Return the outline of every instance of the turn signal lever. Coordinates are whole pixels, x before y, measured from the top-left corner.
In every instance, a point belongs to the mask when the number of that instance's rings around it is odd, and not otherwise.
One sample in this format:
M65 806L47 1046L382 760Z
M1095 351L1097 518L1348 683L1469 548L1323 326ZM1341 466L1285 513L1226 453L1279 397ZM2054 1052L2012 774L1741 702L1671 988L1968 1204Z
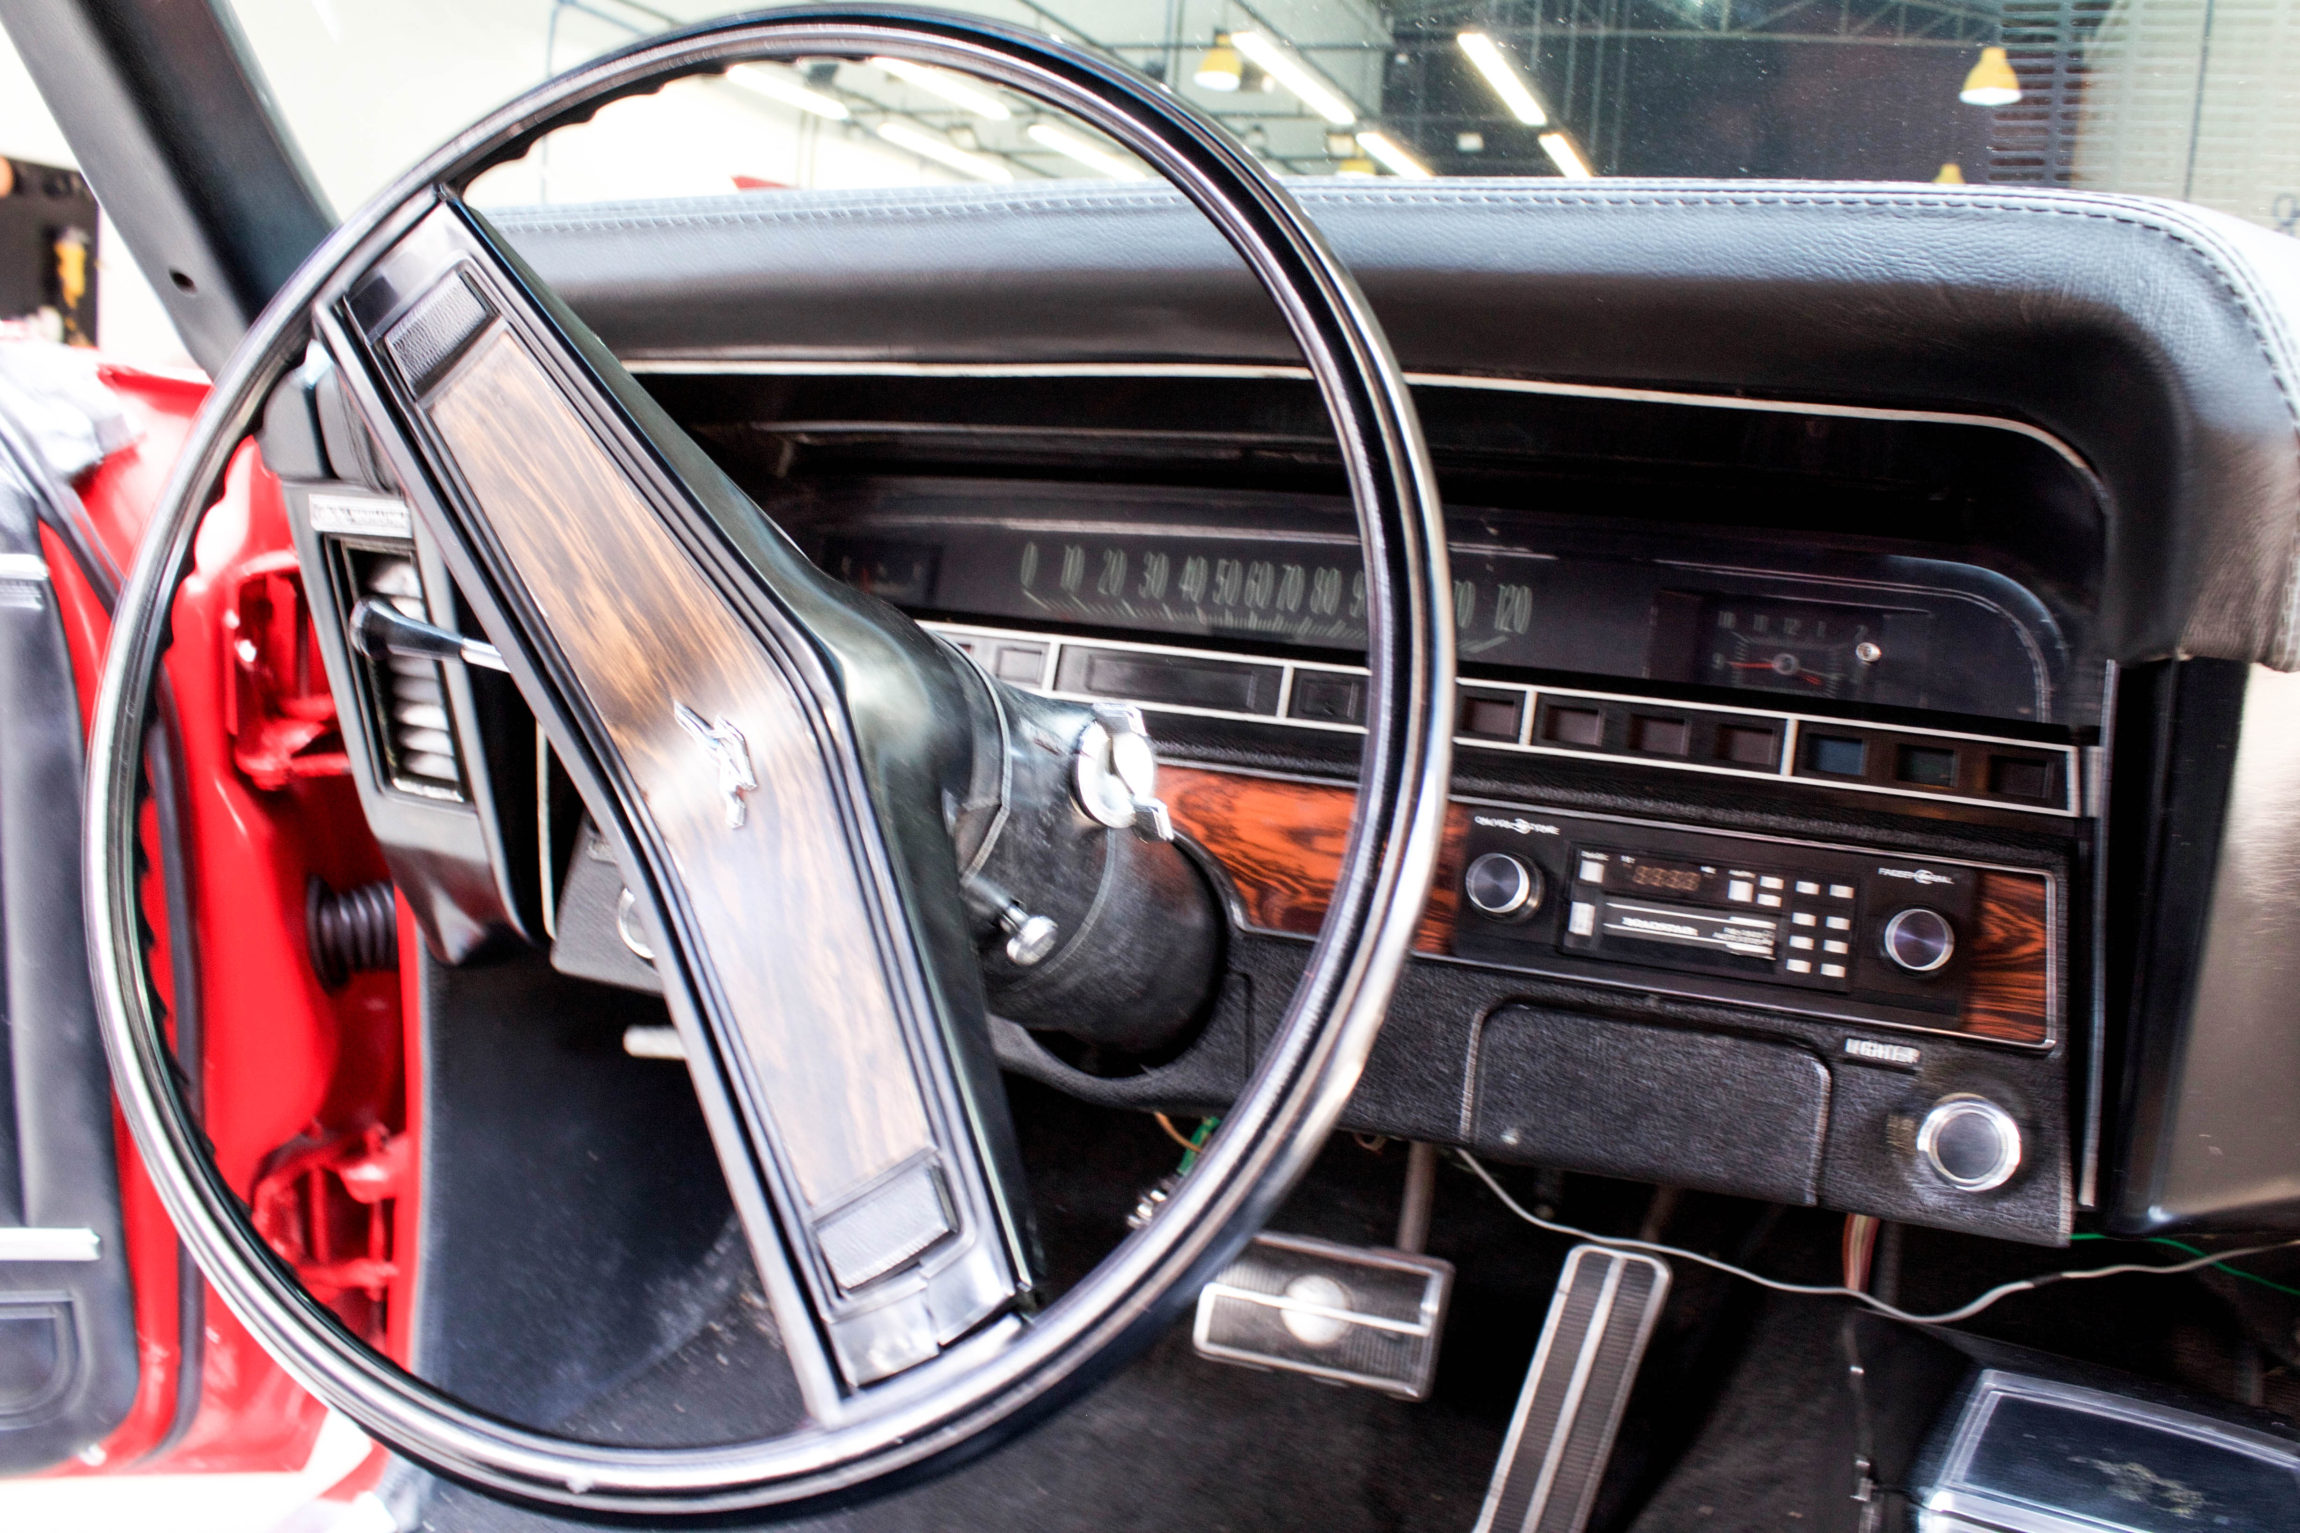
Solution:
M952 651L969 715L964 733L974 742L963 799L950 793L944 807L991 1010L1027 1028L1059 1031L1091 1043L1138 1053L1157 1052L1178 1044L1202 1016L1219 980L1222 922L1212 888L1177 844L1166 806L1156 797L1156 758L1139 710L1127 705L1081 705L1046 698L995 680ZM350 637L357 654L378 663L394 658L449 662L499 671L506 666L496 647L416 618L387 602L368 597L350 613ZM623 942L648 959L623 925Z
M1200 1018L1219 978L1221 921L1213 891L1177 844L1165 804L1156 797L1156 756L1139 711L1129 705L1079 705L1021 691L962 661L967 675L977 746L968 799L949 812L967 903L976 925L990 1008L1011 1021L1136 1053L1172 1047Z
M378 662L389 656L437 661L455 661L500 672L508 670L497 647L411 617L389 604L371 597L360 600L352 610L349 628L354 649L365 658Z

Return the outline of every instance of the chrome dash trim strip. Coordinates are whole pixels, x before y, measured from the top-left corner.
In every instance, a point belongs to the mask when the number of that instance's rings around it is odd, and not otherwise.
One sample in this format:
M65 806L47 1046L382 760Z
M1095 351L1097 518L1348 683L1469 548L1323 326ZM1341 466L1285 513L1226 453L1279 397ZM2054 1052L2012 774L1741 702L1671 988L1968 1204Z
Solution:
M2072 819L2082 814L2084 753L2077 747L1979 733L1809 715L1762 707L1697 703L1628 693L1479 679L1464 682L1483 691L1514 693L1523 698L1518 737L1513 741L1457 734L1456 745L1495 752L1622 764L1745 780L1786 782L1821 791L1853 792ZM2055 756L2063 762L2062 793L2057 803L2034 804L1862 782L1824 780L1798 772L1802 730L1807 724L1868 728ZM1709 716L1773 719L1782 723L1782 744L1774 767L1760 768L1541 744L1533 738L1535 715L1542 698L1647 705ZM1180 659L1206 659L1282 669L1276 712L1262 713L1126 699L1158 712L1346 734L1363 734L1363 725L1285 717L1299 673L1365 677L1364 667L1268 655L1013 629L974 623L928 620L920 626L950 639L1044 645L1046 650L1036 681L1016 683L1058 698L1084 702L1113 701L1105 695L1060 690L1056 685L1063 650L1074 645Z
M1191 378L1252 381L1308 381L1308 370L1298 365L1179 362L988 362L633 355L619 359L630 373L675 376L843 376L925 378ZM1525 378L1410 371L1403 376L1412 387L1444 388L1854 419L1969 426L2010 432L2041 443L2077 470L2096 493L2105 493L2090 464L2060 437L2027 422L1984 414L1772 399Z

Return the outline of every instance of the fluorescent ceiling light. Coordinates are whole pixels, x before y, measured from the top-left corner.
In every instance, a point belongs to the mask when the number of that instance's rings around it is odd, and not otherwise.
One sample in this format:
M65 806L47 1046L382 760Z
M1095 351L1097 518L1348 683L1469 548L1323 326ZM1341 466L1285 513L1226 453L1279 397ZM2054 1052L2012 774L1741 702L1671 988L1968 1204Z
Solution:
M1070 129L1053 123L1039 122L1027 128L1028 137L1045 147L1112 178L1124 180L1146 179L1145 173L1139 166Z
M994 121L1008 120L1012 114L1009 108L994 96L951 72L897 58L871 57L867 62L887 73L910 82L975 115Z
M1382 132L1370 130L1356 134L1356 143L1370 156L1400 178L1429 179L1432 173L1402 147Z
M998 159L960 149L938 134L917 125L899 120L888 120L878 124L875 129L881 137L924 158L932 160L980 180L998 182L1014 181L1012 168Z
M1594 172L1580 153L1569 136L1561 131L1541 134L1538 142L1563 177L1574 179L1594 179Z
M850 115L848 108L837 99L808 87L795 75L787 71L755 64L741 64L730 68L726 75L728 80L750 91L812 114L835 120L847 120Z
M1232 46L1294 94L1313 111L1338 127L1355 123L1358 114L1354 106L1291 51L1260 32L1233 32Z
M1465 31L1457 35L1458 45L1499 96L1512 115L1527 126L1540 127L1546 125L1549 119L1544 108L1514 64L1489 35L1477 31Z

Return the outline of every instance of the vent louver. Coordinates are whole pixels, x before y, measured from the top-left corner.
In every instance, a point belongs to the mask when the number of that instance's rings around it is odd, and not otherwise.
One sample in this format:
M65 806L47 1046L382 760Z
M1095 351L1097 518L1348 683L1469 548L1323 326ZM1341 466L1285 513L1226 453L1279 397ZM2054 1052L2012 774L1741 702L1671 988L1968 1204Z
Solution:
M433 797L463 798L462 770L440 668L436 662L394 656L369 668L385 769L393 787ZM357 594L387 601L401 612L420 621L430 621L419 572L411 556L372 550L355 550L352 558Z

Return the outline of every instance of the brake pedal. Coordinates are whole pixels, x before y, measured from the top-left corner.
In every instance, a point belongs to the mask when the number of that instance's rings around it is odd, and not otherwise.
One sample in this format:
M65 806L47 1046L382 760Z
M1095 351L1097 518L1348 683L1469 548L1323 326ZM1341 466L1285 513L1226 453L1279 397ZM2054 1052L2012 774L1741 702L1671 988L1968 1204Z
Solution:
M1651 1256L1584 1244L1568 1253L1475 1533L1580 1533L1587 1521L1640 1362L1670 1287L1670 1268Z
M1453 1274L1451 1263L1425 1255L1352 1247L1306 1237L1265 1233L1199 1294L1193 1337L1196 1352L1208 1359L1252 1367L1297 1372L1330 1382L1368 1387L1412 1401L1427 1397Z

